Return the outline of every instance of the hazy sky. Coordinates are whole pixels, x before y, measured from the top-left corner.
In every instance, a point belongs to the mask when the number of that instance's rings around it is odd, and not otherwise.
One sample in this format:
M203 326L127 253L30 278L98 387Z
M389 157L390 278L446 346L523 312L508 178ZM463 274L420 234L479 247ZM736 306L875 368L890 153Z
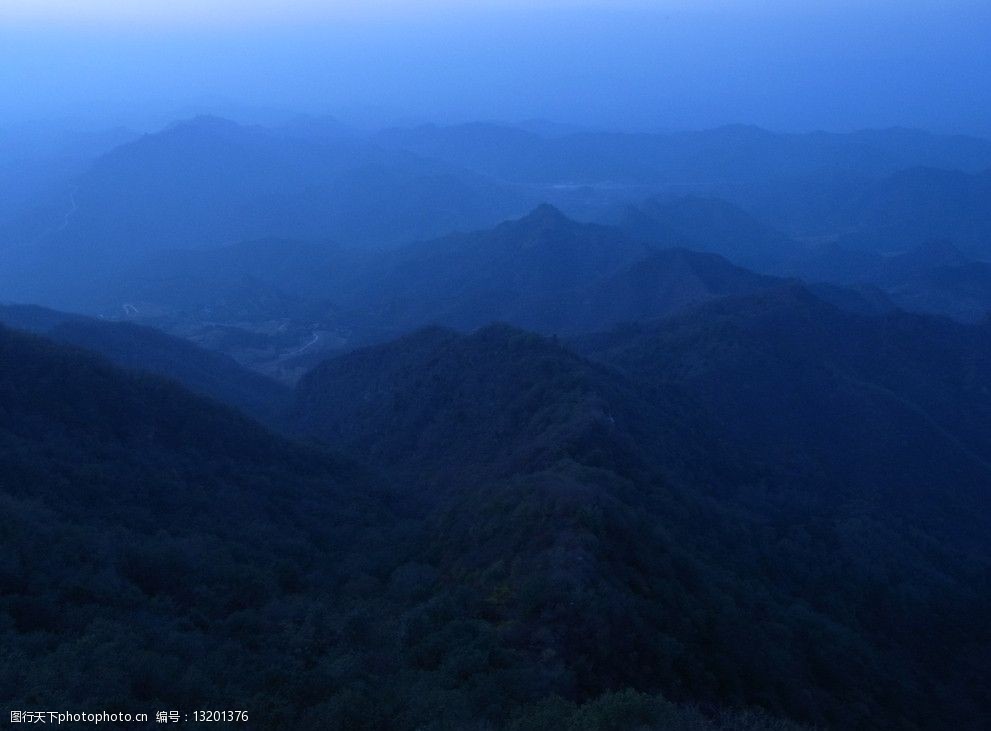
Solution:
M364 0L0 0L0 122L78 112L109 117L125 112L152 125L169 115L200 107L260 107L363 116L442 120L536 118L639 129L704 127L741 121L779 129L843 129L899 125L991 135L991 3L986 0L819 0L772 1L748 0L611 0L607 3L577 0Z

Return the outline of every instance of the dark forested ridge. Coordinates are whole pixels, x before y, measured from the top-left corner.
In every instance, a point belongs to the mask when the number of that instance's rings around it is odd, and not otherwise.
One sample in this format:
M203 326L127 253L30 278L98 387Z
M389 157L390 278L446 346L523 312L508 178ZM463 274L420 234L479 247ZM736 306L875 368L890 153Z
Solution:
M227 356L200 348L186 340L170 336L158 330L125 322L108 322L31 306L0 306L0 322L10 327L42 334L54 340L98 353L122 368L156 374L176 381L192 391L239 409L250 415L267 423L279 423L288 409L290 398L289 390L278 383L246 369Z
M654 248L614 227L573 222L551 206L494 229L415 245L389 255L381 295L400 293L389 307L354 280L348 290L384 335L433 320L468 328L503 315L543 330L580 333L633 320L617 329L560 340L497 324L467 334L437 326L327 360L301 378L290 414L275 420L286 390L220 356L148 328L23 307L4 308L5 322L46 335L58 344L3 330L3 487L12 551L3 574L11 701L40 703L54 676L88 678L98 662L115 669L106 679L58 686L63 703L250 703L265 727L336 728L773 728L795 723L828 728L895 729L979 728L984 719L991 645L986 619L991 608L991 430L991 330L897 310L878 290L811 287L749 272L713 254ZM954 260L953 248L933 247L878 264L889 281ZM215 401L234 405L355 462L278 438ZM255 272L264 274L271 244L263 243ZM289 268L272 277L307 277L306 267ZM84 353L95 350L125 370Z
M37 187L0 206L0 295L88 312L89 316L14 304L0 310L0 705L27 708L245 708L253 728L391 731L789 731L800 728L917 731L988 729L991 667L991 268L987 238L989 142L900 130L791 136L740 125L696 133L636 134L493 123L357 132L331 120L302 119L262 128L202 117L79 152L68 173L38 169Z
M755 704L799 720L839 728L971 726L982 718L985 687L979 671L990 659L984 615L988 607L987 467L949 437L909 460L909 471L928 470L901 486L891 464L902 454L880 457L872 473L853 483L841 452L824 465L821 455L764 458L707 399L713 385L665 377L664 352L644 350L641 381L584 361L556 343L500 326L466 336L435 330L329 362L300 382L298 409L303 428L397 469L406 490L426 482L438 515L430 552L489 599L482 615L511 628L541 672L540 683L579 696L626 685L707 703ZM711 327L727 331L683 354L705 374L705 361L742 346L717 318ZM758 421L813 416L819 402L796 414L792 405L770 401L766 405L726 403ZM787 387L783 370L751 371L745 363L730 387L746 394L766 381ZM908 407L893 396L878 393L875 419L900 419ZM858 402L839 401L832 409L848 426L865 417ZM795 293L798 303L829 313L833 308ZM837 396L820 382L806 385L826 401ZM941 472L954 451L963 464L956 472ZM875 490L891 475L896 496ZM852 465L863 468L866 456L852 454ZM920 438L932 438L936 430L927 423ZM980 423L968 435L980 440Z
M80 351L4 329L0 333L0 486L6 551L0 597L5 662L1 667L4 702L19 707L248 707L258 728L366 729L453 727L565 728L784 729L790 726L759 714L675 706L656 693L658 683L636 683L653 696L623 689L627 673L593 665L608 656L604 645L572 668L583 635L565 629L557 612L579 617L569 599L597 586L598 601L607 600L604 574L584 568L584 560L609 558L579 546L597 531L575 512L589 499L612 506L606 522L631 519L625 508L588 481L606 473L557 458L540 458L508 482L464 484L447 500L415 508L390 497L351 463L285 442L239 416L153 376L130 375ZM490 563L506 538L501 525L516 532L520 559L540 570L564 570L551 593L520 602L516 580ZM496 329L481 339L515 340L541 358L548 345L533 336ZM548 508L563 519L547 537L533 528L551 517ZM520 490L528 497L504 517L503 500ZM547 356L566 365L580 361L555 345ZM478 536L471 522L486 515L491 524ZM464 512L478 489L483 502Z
M951 540L968 535L985 547L989 514L983 507L991 481L991 403L986 385L991 374L991 332L986 325L967 326L940 319L895 312L878 317L846 312L823 302L795 285L744 298L728 299L656 324L642 324L578 342L582 350L614 366L639 382L681 388L728 430L735 443L749 446L762 461L801 473L807 484L862 499L884 500L887 511L917 510L911 517L915 525L932 521Z
M393 486L390 500L354 467L280 441L233 414L152 378L129 375L73 350L3 331L4 492L13 546L4 579L9 645L47 659L6 676L17 700L40 698L50 672L79 673L101 661L116 671L99 686L72 684L62 691L65 701L176 699L176 658L207 652L193 663L211 684L179 686L189 704L248 697L263 717L323 728L415 728L432 718L490 720L520 728L624 725L626 718L678 729L712 722L715 707L761 707L774 715L835 728L939 728L947 719L969 728L981 711L980 668L986 667L987 552L982 543L955 541L940 525L908 520L913 506L956 518L983 506L936 505L934 492L904 493L905 512L889 512L884 497L833 489L809 479L822 465L793 463L785 470L754 462L731 424L699 406L699 385L672 363L635 381L630 374L664 327L634 338L622 330L594 346L624 372L588 362L556 342L500 325L467 336L436 329L328 362L301 382L296 409L299 428L366 459ZM979 368L984 347L971 331L931 320L945 341L947 388L968 388L948 367L961 358ZM822 317L853 318L797 292L751 305L751 310L818 315L806 324L821 338L832 325ZM739 343L715 307L689 316L707 333L711 319L725 344ZM865 318L866 326L894 329L891 347L918 347L912 329ZM703 715L623 688L703 705ZM691 351L719 362L720 349L696 344ZM973 451L986 449L979 431L970 429ZM723 728L744 728L742 717L725 717ZM130 614L148 602L147 618L135 623ZM47 551L29 551L30 541L46 541ZM740 320L762 319L737 305ZM273 697L270 683L280 676L283 690Z
M279 440L235 412L193 396L172 383L152 376L130 375L79 351L0 329L0 487L2 495L4 557L0 596L4 655L0 696L9 708L102 708L119 704L134 710L179 704L193 708L247 704L257 707L271 729L288 722L284 702L270 690L299 675L302 660L295 651L316 608L328 622L331 602L322 600L360 572L345 558L358 549L369 567L376 559L365 528L386 509L360 471L348 463Z

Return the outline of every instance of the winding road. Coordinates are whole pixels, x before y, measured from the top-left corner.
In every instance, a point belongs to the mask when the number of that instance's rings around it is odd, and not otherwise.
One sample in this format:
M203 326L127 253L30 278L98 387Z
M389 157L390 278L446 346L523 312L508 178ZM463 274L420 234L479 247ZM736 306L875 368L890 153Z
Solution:
M52 232L55 233L65 230L68 226L72 217L78 210L78 204L76 199L76 195L78 191L78 187L74 187L70 194L70 208L64 215L61 225Z

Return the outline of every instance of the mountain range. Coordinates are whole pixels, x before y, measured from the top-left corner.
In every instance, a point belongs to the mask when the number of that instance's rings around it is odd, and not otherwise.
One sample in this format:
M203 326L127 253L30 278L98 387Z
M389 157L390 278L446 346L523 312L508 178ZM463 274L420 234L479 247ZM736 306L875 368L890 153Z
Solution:
M97 158L86 170L63 184L61 209L42 220L25 215L6 224L2 245L9 263L1 284L18 298L57 297L68 284L92 289L106 272L120 272L148 254L173 249L212 247L266 237L338 240L352 245L383 246L444 233L454 229L492 224L529 206L526 196L474 174L401 152L384 150L355 137L295 130L242 126L223 119L204 117L178 123L120 146ZM377 201L388 201L387 213Z
M689 724L692 702L711 710L693 722L705 724L721 713L727 729L771 728L776 721L712 710L750 707L802 723L848 728L971 727L981 716L991 639L987 637L991 415L987 392L991 347L988 328L903 313L868 315L838 309L793 283L774 288L704 303L663 318L565 342L498 325L467 334L436 327L326 361L302 379L284 423L290 433L331 448L294 446L219 405L133 367L169 374L165 349L189 360L192 347L164 336L118 337L122 325L76 320L45 311L7 310L5 319L73 344L67 346L3 330L4 495L18 551L4 569L8 645L24 654L44 637L45 659L4 682L19 700L33 698L55 673L78 678L107 651L158 668L141 672L131 661L102 659L117 671L100 686L69 684L65 703L114 697L153 702L176 685L177 664L135 649L152 641L210 676L182 693L191 703L250 697L266 716L304 727L408 728L433 720L482 719L523 729L589 714ZM133 371L123 372L77 347L101 350ZM124 631L119 622L138 606L148 618ZM29 533L50 545L45 552L27 551ZM287 705L265 691L278 679Z
M72 176L53 173L0 229L0 297L44 304L0 306L0 612L0 698L9 708L245 708L259 729L794 731L813 729L984 729L991 686L991 284L985 236L989 142L905 131L788 135L746 127L668 134L601 133L542 124L426 127L357 134L331 119L299 119L263 128L201 117L74 158Z
M573 692L598 692L609 686L657 687L672 697L712 703L729 696L805 722L833 727L871 727L873 716L894 727L966 726L981 714L982 682L973 673L987 662L988 640L981 618L987 606L988 486L985 373L989 351L986 331L911 316L869 317L844 313L798 288L717 303L647 326L633 326L575 343L592 361L555 342L500 325L466 335L435 329L329 361L299 382L296 412L298 428L395 471L398 483L434 509L429 552L489 600L475 611L510 631L522 650L542 658L543 682L566 681ZM935 654L947 659L938 678L924 676ZM781 648L772 662L755 666L771 647ZM779 342L769 337L775 327L794 335ZM913 687L929 688L924 699L912 700ZM973 416L961 424L953 419L961 408ZM788 690L793 683L808 693L800 700ZM703 670L701 657L719 658ZM937 711L938 698L954 699Z
M74 308L111 273L118 275L161 251L212 248L263 239L295 240L315 246L331 240L350 249L381 249L493 225L548 201L581 220L625 221L629 231L676 246L722 254L738 264L770 273L769 263L788 253L790 239L829 238L846 247L888 253L906 250L934 238L947 238L975 259L987 258L987 171L991 166L991 144L979 139L890 130L840 134L785 135L747 127L728 127L698 133L631 134L566 131L556 133L488 124L389 130L370 135L354 132L331 120L308 119L267 127L242 125L215 117L196 117L140 137L121 131L97 141L77 141L73 166L51 174L0 218L0 245L8 262L0 277L4 298ZM753 221L714 199L725 199L757 217ZM101 153L114 139L124 143Z
M704 131L648 134L583 131L552 135L491 123L473 123L450 126L431 125L382 131L376 139L382 145L457 164L498 179L530 184L565 183L594 185L608 182L670 186L705 186L798 178L818 173L842 171L865 176L884 176L915 165L977 171L991 167L991 145L985 139L956 136L941 136L905 129L876 130L842 134L820 133L784 134L744 125L732 125Z

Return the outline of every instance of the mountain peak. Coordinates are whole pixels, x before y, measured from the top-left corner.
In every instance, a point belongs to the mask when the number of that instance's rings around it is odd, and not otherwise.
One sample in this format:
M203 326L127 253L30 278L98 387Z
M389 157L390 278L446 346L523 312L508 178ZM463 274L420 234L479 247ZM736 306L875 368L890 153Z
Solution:
M717 127L711 130L710 133L717 136L722 136L734 139L743 139L762 140L773 139L778 136L773 132L756 125L748 124L730 124Z
M525 216L517 221L517 224L525 226L532 225L544 227L554 227L574 223L559 208L547 203L542 203Z
M191 118L175 121L162 130L166 133L209 133L228 132L240 129L240 124L226 118L212 115L200 115Z

